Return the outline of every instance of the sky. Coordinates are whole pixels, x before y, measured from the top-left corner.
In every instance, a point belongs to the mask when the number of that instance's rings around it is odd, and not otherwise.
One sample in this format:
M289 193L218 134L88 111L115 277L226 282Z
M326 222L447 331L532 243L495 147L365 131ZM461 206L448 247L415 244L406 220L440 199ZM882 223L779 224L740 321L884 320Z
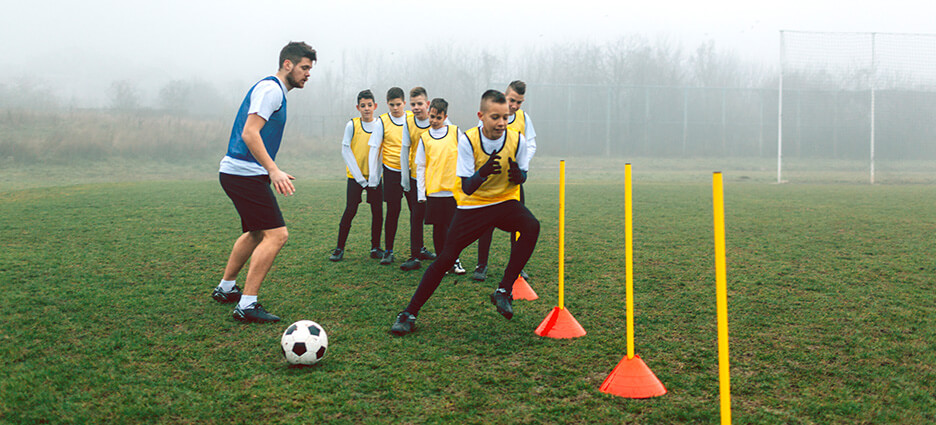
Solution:
M171 0L133 2L110 0L12 2L5 0L0 17L0 85L37 84L55 91L63 98L94 97L115 80L128 79L154 85L191 76L225 85L248 80L275 72L278 50L290 39L309 42L319 52L319 67L337 64L343 52L369 48L391 55L452 44L478 45L490 51L519 49L572 41L603 42L634 35L665 39L689 48L711 40L718 50L737 54L741 59L775 66L779 58L779 30L936 33L933 2L898 0L887 2L862 2L835 0L790 0L779 2L720 0L697 2L664 0L632 2L578 0L571 2L478 0L471 2L378 1L330 2L317 1Z

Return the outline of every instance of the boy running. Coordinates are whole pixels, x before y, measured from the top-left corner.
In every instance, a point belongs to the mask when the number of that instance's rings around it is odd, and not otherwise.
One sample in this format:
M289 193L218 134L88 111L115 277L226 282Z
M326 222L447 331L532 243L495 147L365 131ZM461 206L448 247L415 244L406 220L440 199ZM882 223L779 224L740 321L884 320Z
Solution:
M290 42L280 51L279 68L275 75L263 79L249 90L237 113L231 133L227 153L220 163L219 178L222 187L240 214L243 234L235 241L220 283L210 296L220 303L237 303L232 317L239 322L278 322L280 318L267 312L257 301L259 289L276 256L288 239L288 231L270 184L283 196L294 194L293 177L279 169L274 161L280 146L286 120L286 93L293 88L303 88L316 61L316 51L304 42ZM243 293L236 284L236 277L249 259L250 261Z
M516 80L509 84L505 95L507 99L509 112L508 121L508 128L519 131L526 138L528 162L532 160L536 150L535 131L532 121L529 116L520 108L525 99L526 84L522 81ZM471 279L482 281L486 280L488 259L493 236L493 227L478 240L478 262ZM525 204L524 187L520 185L520 202ZM510 234L511 246L515 243L515 234ZM522 269L520 275L525 279L530 278Z
M530 211L518 201L520 184L525 181L528 161L526 141L518 131L507 129L508 104L504 94L495 90L488 90L483 94L478 115L483 125L459 134L457 166L458 185L455 190L458 205L443 249L436 260L427 268L408 306L397 317L390 330L396 336L412 333L418 312L437 288L446 270L454 264L460 252L489 229L495 227L510 232L520 232L520 236L510 256L503 278L490 298L499 313L508 319L512 318L512 287L515 279L532 254L539 234L540 224Z

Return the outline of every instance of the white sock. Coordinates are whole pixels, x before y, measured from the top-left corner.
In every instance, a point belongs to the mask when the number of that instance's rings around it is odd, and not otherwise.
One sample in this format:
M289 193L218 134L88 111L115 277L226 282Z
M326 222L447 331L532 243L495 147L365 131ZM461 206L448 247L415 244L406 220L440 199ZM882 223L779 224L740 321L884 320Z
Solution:
M236 284L236 280L230 280L230 281L222 279L219 284L218 287L224 292L231 292Z
M252 296L248 295L242 295L239 302L239 308L243 310L249 307L253 304L257 302L257 296L255 295Z

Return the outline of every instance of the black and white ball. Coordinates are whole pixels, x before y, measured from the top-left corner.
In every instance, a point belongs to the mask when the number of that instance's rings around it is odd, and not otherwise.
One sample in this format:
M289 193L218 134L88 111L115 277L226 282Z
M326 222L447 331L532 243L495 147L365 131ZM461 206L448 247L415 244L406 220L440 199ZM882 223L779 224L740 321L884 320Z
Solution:
M290 325L284 332L281 339L281 344L284 356L288 363L294 365L311 365L316 363L325 356L328 344L328 338L324 329L318 324L312 321L306 320L301 320Z

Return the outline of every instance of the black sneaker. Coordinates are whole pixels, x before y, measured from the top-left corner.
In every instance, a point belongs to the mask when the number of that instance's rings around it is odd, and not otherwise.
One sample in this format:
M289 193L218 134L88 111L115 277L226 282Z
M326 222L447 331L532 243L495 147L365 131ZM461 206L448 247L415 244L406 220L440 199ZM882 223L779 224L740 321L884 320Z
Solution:
M473 272L472 277L473 280L480 281L484 281L486 278L487 266L485 265L478 265Z
M220 303L231 303L238 302L242 294L242 293L239 287L235 285L230 292L225 292L219 287L216 287L212 293L211 296L214 300Z
M421 268L421 263L419 259L415 257L411 257L407 260L401 264L400 268L405 271L409 271Z
M412 332L414 328L416 317L407 311L399 313L394 324L391 327L390 332L395 335L402 336L406 335Z
M433 260L437 258L436 254L430 251L425 247L423 247L417 255L417 258L421 260Z
M332 252L329 258L329 260L334 262L341 261L343 257L344 249L340 248L335 248Z
M394 254L392 250L387 250L386 252L385 250L383 257L380 262L381 265L388 265L394 262Z
M263 308L261 304L255 302L245 309L241 309L239 305L233 310L233 318L238 321L246 323L270 323L277 322L281 319L279 317L269 313Z
M370 251L370 258L373 259L382 259L384 255L384 251L382 249L378 248L372 248Z
M512 295L507 293L505 289L499 288L491 296L491 301L496 307L498 312L507 319L511 319L513 315L512 304Z
M522 269L520 273L520 277L521 277L525 280L529 280L530 278L530 276Z

